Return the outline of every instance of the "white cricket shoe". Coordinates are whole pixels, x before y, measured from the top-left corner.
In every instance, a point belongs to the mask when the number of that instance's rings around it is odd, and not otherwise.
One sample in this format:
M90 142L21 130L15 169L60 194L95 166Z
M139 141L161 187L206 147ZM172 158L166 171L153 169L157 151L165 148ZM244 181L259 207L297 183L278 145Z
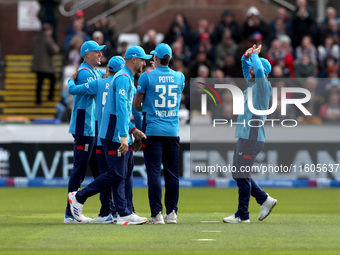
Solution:
M176 224L177 222L177 215L174 209L170 214L165 215L164 219L165 223L170 224Z
M235 217L235 214L232 215L228 217L223 218L223 222L226 223L250 223L250 220L249 219L245 220L241 220L240 217Z
M90 218L84 216L82 212L83 212L83 204L79 203L76 198L75 196L77 192L70 192L68 195L68 200L70 204L70 206L71 212L76 221L82 221L90 219Z
M258 219L260 221L264 220L271 212L273 208L274 208L277 203L277 200L273 198L268 195L268 196L265 202L261 205L261 210Z
M148 221L147 218L143 217L140 217L136 214L134 213L130 214L131 215L120 217L118 214L117 221L117 225L139 225L144 224Z
M83 216L86 217L81 221L76 220L73 216L67 215L65 212L64 223L67 224L83 223L91 223L92 219L92 218L87 217Z
M162 212L159 212L155 217L151 217L150 221L149 219L149 224L165 224L163 217Z
M99 216L95 218L91 221L91 223L102 224L106 224L116 222L114 221L118 218L114 218L112 214L111 213L107 216L102 217L100 216Z

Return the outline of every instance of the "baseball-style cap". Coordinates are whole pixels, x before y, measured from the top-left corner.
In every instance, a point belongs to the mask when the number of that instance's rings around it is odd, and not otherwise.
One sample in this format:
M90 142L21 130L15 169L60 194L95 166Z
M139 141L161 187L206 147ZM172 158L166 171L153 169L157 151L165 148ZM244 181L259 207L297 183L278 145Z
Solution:
M125 60L120 56L115 56L111 58L108 63L109 69L110 71L117 72L121 70L125 65Z
M264 69L264 72L267 76L270 73L272 68L270 63L267 59L260 57L262 58L259 58L261 62ZM253 66L253 63L249 60L247 61L246 61L248 65Z
M147 55L142 47L138 46L132 46L128 48L125 53L125 59L139 58L144 59L149 59L153 56L151 55Z
M165 55L169 55L170 58L172 55L172 51L171 47L168 44L162 43L156 46L155 50L151 51L150 54L154 54L155 55L161 59L163 59Z
M75 12L75 16L76 18L80 18L85 16L85 13L81 10L79 10Z
M100 45L96 42L91 40L89 41L84 42L80 50L81 56L83 59L87 52L88 53L92 51L104 51L108 48L107 47L106 45Z

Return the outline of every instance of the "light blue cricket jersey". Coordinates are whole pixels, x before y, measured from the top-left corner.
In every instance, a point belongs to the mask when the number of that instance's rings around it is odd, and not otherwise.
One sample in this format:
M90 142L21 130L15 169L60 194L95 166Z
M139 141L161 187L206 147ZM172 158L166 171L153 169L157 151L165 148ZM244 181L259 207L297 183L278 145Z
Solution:
M127 137L128 144L132 143L129 133L132 132L135 127L131 122L132 104L134 96L134 92L133 75L130 69L126 65L123 69L116 73L110 84L108 94L106 98L106 102L103 113L102 120L99 131L99 137L103 139L109 140L120 144L120 137Z
M95 129L96 145L101 147L101 142L98 136L98 132L101 124L103 109L105 104L107 95L109 90L109 86L114 76L112 75L104 79L94 80L88 83L77 85L75 85L74 79L70 79L68 83L68 90L70 94L75 95L94 95L95 99Z
M73 108L71 116L70 124L69 133L78 135L89 136L95 136L95 103L94 98L90 95L84 94L86 95L73 95ZM89 64L84 61L80 66L78 70L79 70L75 84L84 84L94 80L97 80L103 77L105 73L98 69L93 69Z
M178 113L181 101L181 94L185 84L185 78L182 73L174 71L167 66L157 66L156 69L142 74L139 79L137 89L137 93L144 95L142 108L143 116L143 131L145 131L146 136L162 136L175 137L179 136L179 118Z
M247 58L243 55L241 60L242 64L242 68L243 74L249 86L253 89L252 93L253 103L254 108L258 110L264 110L268 109L269 104L272 94L272 88L270 83L266 77L263 68L262 64L259 58L257 53L251 53L251 61L252 61L255 73L255 83L249 82L248 79L250 76L249 71L251 68L246 62ZM264 126L258 127L251 127L248 125L248 121L254 119L262 120L264 122L266 118L264 115L260 116L254 114L250 112L248 105L248 87L244 92L244 114L238 116L235 137L240 138L260 141L264 143L266 139ZM250 123L253 126L260 126L261 122L255 121ZM243 124L245 120L245 127ZM242 124L239 124L240 121Z

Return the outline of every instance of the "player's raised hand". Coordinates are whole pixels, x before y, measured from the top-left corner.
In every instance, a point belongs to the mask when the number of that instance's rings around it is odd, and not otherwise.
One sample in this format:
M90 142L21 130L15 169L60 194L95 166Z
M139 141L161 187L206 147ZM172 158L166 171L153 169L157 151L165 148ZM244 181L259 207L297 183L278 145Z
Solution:
M110 75L109 69L109 65L107 63L106 70L105 74L103 78L108 78Z
M137 129L134 129L132 133L135 139L140 139L144 138L145 139L147 138L145 134L141 131Z
M255 51L259 54L260 54L262 46L262 44L261 44L256 48L253 50Z
M121 137L121 144L119 148L118 147L118 152L119 152L125 155L128 152L129 146L127 141L127 137Z
M244 55L247 57L249 57L254 50L255 50L256 46L255 43L254 45L245 51Z

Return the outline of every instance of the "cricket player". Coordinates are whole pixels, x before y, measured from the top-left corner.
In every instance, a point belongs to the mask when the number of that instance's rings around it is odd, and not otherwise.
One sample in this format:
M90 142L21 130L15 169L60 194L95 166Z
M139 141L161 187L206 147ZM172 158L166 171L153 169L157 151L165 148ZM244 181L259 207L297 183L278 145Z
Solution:
M143 145L144 159L148 177L148 192L151 215L150 224L177 223L177 216L179 193L179 183L178 164L180 140L179 135L179 118L178 113L181 100L181 94L185 84L185 79L182 73L174 71L168 67L172 55L172 51L169 45L163 43L158 45L150 54L154 54L154 63L156 67L154 70L142 74L139 79L134 104L135 109L143 111L143 130L148 138L143 141ZM161 163L164 168L165 192L165 199L166 215L163 219L161 173Z
M89 164L95 141L95 99L90 95L87 94L83 95L75 95L73 98L73 108L71 118L69 132L74 136L74 161L70 176L68 187L68 192L77 191L85 177L86 170ZM75 84L80 84L87 83L93 80L101 79L106 74L95 67L101 64L102 51L107 50L105 45L100 46L94 41L88 41L82 44L80 51L81 56L84 60L80 66ZM76 221L72 215L69 203L67 203L67 206L64 219L64 223L88 223L93 219L86 217ZM93 173L95 179L98 175Z
M248 209L250 196L255 197L257 203L261 205L261 210L258 219L261 221L267 217L278 201L271 197L261 189L250 175L250 171L243 171L247 166L249 170L253 165L256 157L263 149L265 141L265 131L263 125L260 127L252 127L247 124L249 120L265 121L265 116L258 116L251 113L248 107L248 97L249 87L244 92L245 97L244 108L245 110L244 114L239 116L237 120L238 124L236 128L236 138L239 138L236 144L236 148L233 159L233 166L237 167L233 177L237 183L239 194L238 205L238 209L236 213L228 217L223 218L223 222L228 223L250 223ZM268 60L258 57L261 50L261 44L257 48L255 44L245 52L241 59L243 74L248 84L252 89L253 107L258 110L264 110L268 109L269 104L272 94L272 88L267 76L271 71L271 66Z
M106 99L109 90L109 86L115 74L125 66L125 60L119 56L115 56L110 59L107 66L107 71L105 76L109 76L107 78L96 80L80 85L76 85L74 81L77 76L78 71L72 76L68 83L68 90L70 94L75 95L91 95L95 97L95 137L96 139L95 144L97 160L100 175L104 174L108 168L100 139L98 136L98 130L99 130L102 118L102 114ZM100 192L100 199L102 204L99 215L90 222L92 223L111 223L115 221L117 217L112 197L111 187L107 189Z
M126 63L123 69L116 74L110 84L101 124L99 132L109 170L104 174L100 176L82 190L69 193L69 200L72 214L78 221L86 218L83 214L83 205L88 198L113 185L113 193L116 210L118 214L117 221L117 225L137 225L147 223L147 218L140 217L133 212L128 208L125 190L125 183L126 179L129 154L129 145L131 138L128 133L133 133L135 139L139 140L146 137L144 133L139 130L130 122L134 92L133 76L138 72L142 71L143 66L145 66L145 59L150 59L152 55L146 55L143 49L138 46L132 46L126 51L125 56Z

